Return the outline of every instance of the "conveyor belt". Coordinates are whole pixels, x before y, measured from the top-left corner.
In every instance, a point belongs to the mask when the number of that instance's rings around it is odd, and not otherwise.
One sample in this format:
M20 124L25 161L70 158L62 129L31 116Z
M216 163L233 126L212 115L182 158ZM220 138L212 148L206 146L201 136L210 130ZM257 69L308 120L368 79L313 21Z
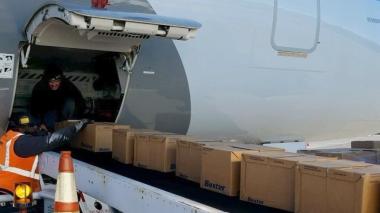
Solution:
M110 153L94 153L82 150L72 150L72 156L76 159L90 164L109 171L158 188L166 191L204 204L228 212L237 212L242 213L246 212L265 213L283 213L286 211L275 209L240 201L237 197L232 198L213 192L206 190L200 188L198 184L176 177L174 173L162 173L158 172L135 167L131 165L126 165L113 160Z

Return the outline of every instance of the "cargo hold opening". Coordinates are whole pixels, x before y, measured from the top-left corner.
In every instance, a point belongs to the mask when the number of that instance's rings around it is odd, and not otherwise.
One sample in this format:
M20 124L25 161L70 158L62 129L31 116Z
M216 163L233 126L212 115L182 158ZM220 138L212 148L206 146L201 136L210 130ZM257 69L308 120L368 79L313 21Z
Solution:
M42 77L43 71L48 64L55 63L63 70L64 74L79 90L85 100L85 111L81 117L87 117L99 121L118 122L118 113L122 112L132 71L139 52L141 44L152 36L180 40L187 40L193 38L201 25L195 21L168 17L159 16L154 14L136 13L112 10L102 10L82 5L61 3L59 4L47 4L36 11L27 24L25 30L25 39L20 46L20 66L18 70L17 86L13 106L13 113L28 113L30 109L30 104L33 88Z
M42 78L45 68L49 65L53 64L61 68L66 79L73 83L76 88L80 91L85 101L85 107L82 113L78 116L92 119L96 121L115 122L120 109L126 87L126 83L129 73L123 69L126 58L123 54L112 52L55 47L32 45L30 49L29 58L25 67L19 66L17 84L13 109L13 113L22 114L29 114L33 88Z

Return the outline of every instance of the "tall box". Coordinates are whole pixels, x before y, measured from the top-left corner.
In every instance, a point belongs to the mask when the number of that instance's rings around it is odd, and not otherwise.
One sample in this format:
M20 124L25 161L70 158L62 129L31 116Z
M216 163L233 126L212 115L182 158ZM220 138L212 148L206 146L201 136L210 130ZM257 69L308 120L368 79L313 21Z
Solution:
M267 148L263 146L256 145L242 144L234 144L236 145L206 146L202 146L201 171L201 188L207 189L213 191L224 194L228 196L237 196L240 188L240 171L241 155L245 153L262 152L278 150L279 151L284 151L280 149Z
M358 168L330 169L332 170L328 171L327 192L327 212L361 213L380 213L380 166L368 166L370 167Z
M196 139L191 138L189 139L182 139L177 141L176 162L176 176L195 182L200 183L201 165L201 157L202 147L206 145L220 145L224 143L220 140L208 140Z
M275 208L281 209L292 212L294 211L294 199L295 171L299 162L325 160L329 160L331 159L309 155L305 155L293 153L281 152L257 152L259 153L242 154L241 173L240 199L246 201Z
M134 165L140 167L152 170L163 172L174 172L176 167L176 144L177 140L183 138L187 138L187 136L178 135L172 134L159 134L140 134L136 135L136 139L135 143L134 152L135 159L134 160Z
M310 213L311 211L314 213L323 213L328 212L328 195L329 191L327 189L328 185L328 181L327 177L328 173L331 169L352 168L357 167L366 167L372 164L369 164L360 162L344 160L337 160L333 161L322 161L304 162L300 162L298 168L296 171L295 198L295 213Z
M134 156L134 152L135 134L143 132L147 133L152 132L150 133L154 133L157 131L146 129L130 129L126 128L122 129L118 128L114 128L112 134L112 158L120 162L127 164L132 164L133 162Z

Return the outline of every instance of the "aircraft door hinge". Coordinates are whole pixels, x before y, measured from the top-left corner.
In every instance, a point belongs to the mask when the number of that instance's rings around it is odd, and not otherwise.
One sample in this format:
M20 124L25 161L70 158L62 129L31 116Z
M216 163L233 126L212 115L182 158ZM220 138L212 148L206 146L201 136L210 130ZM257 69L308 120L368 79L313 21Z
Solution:
M21 62L20 60L22 68L26 68L28 67L27 63L28 63L29 56L30 54L31 44L28 44L25 51L25 47L24 49L25 46L22 47L20 52L21 58Z
M123 70L129 72L127 73L131 73L135 65L137 58L138 55L140 50L140 46L136 46L131 48L131 51L125 54L125 60L123 64Z

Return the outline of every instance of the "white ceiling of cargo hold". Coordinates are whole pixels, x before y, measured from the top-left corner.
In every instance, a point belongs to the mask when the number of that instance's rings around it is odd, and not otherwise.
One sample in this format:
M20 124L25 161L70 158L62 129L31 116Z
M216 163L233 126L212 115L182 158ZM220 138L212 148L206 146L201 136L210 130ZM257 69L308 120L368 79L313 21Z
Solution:
M156 36L180 40L187 40L193 38L201 25L197 22L190 20L166 17L153 14L134 13L103 9L99 9L77 5L62 5L52 4L42 7L32 18L26 28L26 35L30 44L61 47L85 49L119 52L128 52L139 46L144 39L148 39L152 36Z

